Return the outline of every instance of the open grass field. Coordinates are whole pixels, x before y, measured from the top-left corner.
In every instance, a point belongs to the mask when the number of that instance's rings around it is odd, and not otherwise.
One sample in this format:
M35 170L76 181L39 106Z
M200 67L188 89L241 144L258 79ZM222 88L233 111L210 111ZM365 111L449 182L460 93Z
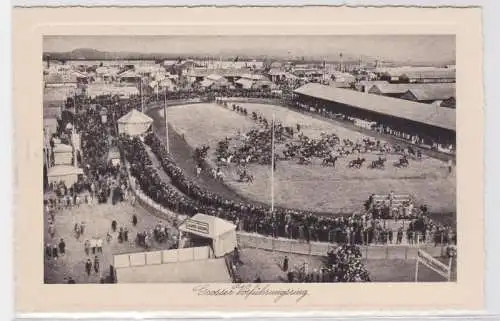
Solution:
M397 168L392 164L399 159L399 155L389 155L385 170L368 169L366 162L361 169L348 169L347 164L354 156L339 159L336 168L321 166L321 159L314 158L311 165L300 165L294 160L277 162L274 188L276 205L317 211L334 213L355 211L361 209L363 203L371 193L388 194L391 190L403 194L411 194L419 204L426 203L431 212L454 212L456 208L456 178L455 173L448 174L446 164L442 161L426 157L419 161L410 161L409 168ZM234 142L238 140L238 133L245 133L251 128L258 126L249 116L245 116L215 104L194 104L168 108L168 121L172 128L185 138L186 142L193 147L205 144L210 145L209 156L214 161L215 148L218 142L226 137L232 137ZM250 113L254 111L262 113L270 120L273 114L286 126L294 126L299 123L304 134L312 138L317 137L323 132L337 134L341 139L346 138L354 141L363 137L361 133L281 107L261 104L241 103ZM253 183L239 183L234 165L223 169L226 175L225 183L245 197L261 202L271 203L271 173L270 166L251 164L248 169L255 178ZM369 163L379 157L374 154L363 154ZM163 116L163 111L158 111L159 115Z
M241 252L241 260L243 264L239 266L238 271L244 282L252 282L258 274L264 282L286 282L286 273L282 271L282 264L285 254L265 250L245 248ZM364 261L373 282L414 282L415 272L415 260L386 259L369 259ZM294 265L300 265L307 261L310 270L319 269L324 263L325 257L314 256L310 257L305 255L287 254L290 268L293 269ZM442 276L422 265L419 265L419 282L441 282L446 281ZM456 267L452 267L452 280L456 280Z
M101 275L106 276L109 272L109 265L113 263L113 255L120 254L146 251L135 244L135 238L138 231L142 232L153 227L161 221L165 225L169 223L152 215L138 205L132 207L127 201L113 205L109 204L91 205L86 204L63 210L55 214L55 235L52 239L48 232L48 225L45 223L44 236L45 244L57 244L62 237L66 244L66 254L56 260L44 257L44 278L46 283L65 283L64 278L71 276L78 283L99 283ZM89 258L94 262L94 255L86 256L84 249L84 241L94 237L103 238L103 253L97 253L100 263L100 273L92 273L88 277L85 271L85 262ZM111 221L116 219L118 228L127 227L129 231L129 242L118 243L118 234L111 231ZM73 227L77 223L85 222L86 227L83 235L78 239L74 236ZM158 244L153 241L151 250L168 249L171 243ZM133 213L138 217L138 225L134 227L131 221ZM105 240L108 230L113 237L108 244ZM48 214L45 214L45 222L48 218Z

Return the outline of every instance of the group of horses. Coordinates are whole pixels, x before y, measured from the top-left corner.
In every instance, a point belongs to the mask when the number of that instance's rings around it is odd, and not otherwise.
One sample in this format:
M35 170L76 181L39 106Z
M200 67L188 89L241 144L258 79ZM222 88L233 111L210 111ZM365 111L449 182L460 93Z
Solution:
M218 142L215 154L218 167L225 167L235 163L238 167L236 172L241 182L253 182L253 176L248 173L247 165L253 163L269 166L272 162L272 140L274 136L276 146L274 163L280 160L297 160L297 164L306 165L312 164L312 158L320 158L322 166L335 168L339 159L355 155L359 155L347 163L347 168L360 169L367 160L361 154L375 154L384 155L370 162L368 168L375 169L384 169L387 161L386 154L398 154L402 155L400 159L394 163L394 167L409 167L408 157L412 155L414 159L421 159L421 152L411 147L405 148L380 141L373 138L365 137L357 141L353 141L349 139L340 139L335 133L322 133L316 138L310 138L300 131L300 125L295 126L299 134L294 137L294 128L284 125L279 121L275 121L273 126L263 115L256 112L251 112L237 104L232 104L232 110L246 116L250 114L251 119L258 123L261 127L253 128L243 134L239 133L234 137L228 137ZM209 149L208 145L202 145L194 150L194 158L199 164L206 159ZM222 179L220 172L213 174L214 178ZM223 105L227 108L228 104L224 101ZM274 127L274 135L271 133ZM232 141L237 142L231 145Z

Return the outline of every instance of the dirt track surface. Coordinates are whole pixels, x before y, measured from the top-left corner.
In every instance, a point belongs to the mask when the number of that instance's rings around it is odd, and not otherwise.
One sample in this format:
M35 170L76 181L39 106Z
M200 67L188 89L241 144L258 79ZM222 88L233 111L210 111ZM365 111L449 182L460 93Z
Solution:
M346 159L340 159L337 171L317 164L308 166L299 165L292 161L278 162L275 178L275 201L278 206L299 208L324 213L346 213L361 209L363 203L372 192L383 194L393 190L414 195L419 203L427 203L434 212L453 212L455 207L454 175L448 176L445 165L442 161L426 157L425 161L413 162L408 169L395 169L391 163L396 161L395 157L389 160L387 168L382 171L364 168L360 170L344 170ZM169 107L169 134L171 153L177 162L191 178L195 179L201 185L225 197L237 200L246 200L250 199L254 202L270 204L270 171L262 165L250 165L250 169L255 178L254 184L238 182L234 168L223 168L226 175L225 185L215 180L211 176L204 174L199 178L195 178L195 165L192 158L194 146L205 144L211 146L209 153L213 158L216 143L224 137L234 137L238 128L243 132L256 125L250 119L228 109L210 104L198 104L193 105ZM282 120L285 125L293 125L297 122L301 122L303 131L312 137L318 136L323 131L329 132L333 129L341 138L356 139L365 135L332 123L275 106L245 103L241 105L252 111L259 111L269 118L275 113L277 119ZM147 113L154 118L157 131L161 136L165 136L163 113L163 109L153 109Z

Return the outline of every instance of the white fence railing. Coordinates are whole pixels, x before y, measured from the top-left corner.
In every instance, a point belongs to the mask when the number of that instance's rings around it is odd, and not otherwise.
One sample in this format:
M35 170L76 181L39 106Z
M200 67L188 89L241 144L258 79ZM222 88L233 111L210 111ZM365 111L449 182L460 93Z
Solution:
M281 238L273 238L251 233L237 232L238 245L242 248L253 248L286 253L316 256L326 256L329 250L333 249L338 246L332 243L316 242L309 242L291 239ZM411 260L416 259L418 250L423 249L431 255L436 257L444 255L445 250L445 246L436 246L423 243L416 245L399 245L394 244L376 245L359 245L362 250L362 254L365 259L396 259Z

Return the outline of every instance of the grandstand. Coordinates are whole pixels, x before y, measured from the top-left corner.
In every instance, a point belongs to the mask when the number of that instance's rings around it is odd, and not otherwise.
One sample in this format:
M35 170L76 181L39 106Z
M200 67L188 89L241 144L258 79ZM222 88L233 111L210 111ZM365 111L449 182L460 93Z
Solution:
M314 83L309 83L299 88L294 91L297 97L297 101L314 107L317 109L322 108L330 112L343 114L361 119L367 119L391 126L402 128L409 131L420 133L424 136L428 136L439 141L448 143L455 142L456 136L456 114L454 109L446 108L441 108L426 104L405 100L360 92L352 90L332 87Z

